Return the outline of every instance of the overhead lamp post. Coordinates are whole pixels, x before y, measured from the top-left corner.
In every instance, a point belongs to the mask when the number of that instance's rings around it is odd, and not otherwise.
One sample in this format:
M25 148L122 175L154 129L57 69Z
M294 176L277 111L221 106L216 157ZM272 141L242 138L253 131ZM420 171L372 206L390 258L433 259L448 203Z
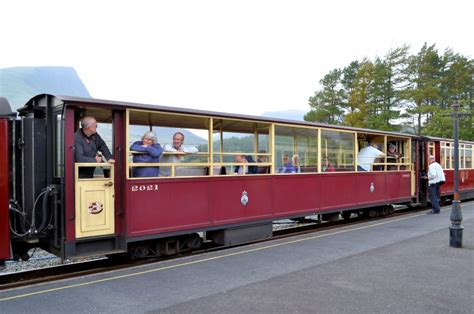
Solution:
M450 247L458 248L462 248L463 244L463 236L462 215L459 192L459 139L458 141L459 131L458 129L459 125L459 115L460 117L459 109L460 107L458 102L454 101L452 105L452 112L454 140L454 195L452 203L452 209L450 217L451 222L450 231Z

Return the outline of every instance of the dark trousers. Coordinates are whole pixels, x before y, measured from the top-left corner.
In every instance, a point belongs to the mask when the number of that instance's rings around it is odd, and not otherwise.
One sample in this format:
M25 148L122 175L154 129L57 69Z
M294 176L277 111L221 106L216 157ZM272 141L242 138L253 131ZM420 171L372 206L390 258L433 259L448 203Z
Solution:
M431 184L429 187L430 200L431 200L432 207L432 211L437 213L440 212L439 200L440 194L440 190L438 184Z

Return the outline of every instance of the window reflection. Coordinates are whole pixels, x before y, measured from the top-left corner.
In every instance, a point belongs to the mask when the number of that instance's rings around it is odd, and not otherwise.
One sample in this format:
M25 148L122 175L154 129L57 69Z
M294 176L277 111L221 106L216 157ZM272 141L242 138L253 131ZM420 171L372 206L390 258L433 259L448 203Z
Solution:
M289 173L312 172L317 172L317 152L318 142L317 144L318 133L317 129L304 128L280 126L275 126L275 167L277 173Z
M354 171L354 156L355 138L354 133L328 130L321 130L321 155L323 158L327 157L329 165L333 166L326 169L334 169L334 171ZM322 168L324 168L323 164Z

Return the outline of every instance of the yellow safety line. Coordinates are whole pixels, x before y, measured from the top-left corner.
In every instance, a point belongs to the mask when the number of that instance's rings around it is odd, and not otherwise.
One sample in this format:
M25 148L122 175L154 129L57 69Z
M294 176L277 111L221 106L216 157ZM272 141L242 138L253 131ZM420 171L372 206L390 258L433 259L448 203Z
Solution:
M326 234L318 235L270 245L222 255L189 262L162 267L157 269L153 269L140 272L101 279L83 283L75 284L68 286L48 289L4 298L0 298L0 302L22 298L30 296L36 295L83 286L100 283L125 278L140 275L187 266L191 265L215 260L244 254L268 249L315 239L360 230L400 221L421 216L425 216L425 213L411 216L383 222L371 224L353 229L348 229Z

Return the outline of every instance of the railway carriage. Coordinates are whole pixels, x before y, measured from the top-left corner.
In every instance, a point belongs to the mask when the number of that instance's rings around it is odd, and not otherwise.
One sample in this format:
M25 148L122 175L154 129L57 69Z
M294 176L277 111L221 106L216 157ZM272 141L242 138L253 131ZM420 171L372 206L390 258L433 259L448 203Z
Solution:
M226 245L270 237L274 220L318 214L326 220L341 215L346 218L354 214L374 216L389 214L395 204L426 204L427 189L425 177L427 154L433 154L446 170L447 183L442 187L443 196L448 197L453 193L452 140L381 131L333 126L322 124L112 101L49 95L43 94L33 98L15 114L4 108L0 115L0 261L12 258L28 259L28 250L33 247L40 247L63 258L94 255L109 255L127 253L135 257L174 253L199 247L204 240ZM185 155L175 153L180 163L134 163L130 145L145 132L151 130L159 134L168 134L168 138L159 136L158 143L163 144L171 142L171 135L178 130L186 134L185 145L195 145L199 152ZM76 163L74 157L74 133L79 129L79 120L85 116L94 116L99 124L98 133L105 139L116 163ZM358 171L357 153L369 140L386 153L389 144L396 146L402 157L393 162L384 157L371 163L370 171ZM461 141L460 193L463 198L474 196L473 143ZM160 167L160 177L133 177L133 167ZM80 167L95 167L93 178L79 178ZM285 161L296 156L300 163L290 172L285 171ZM258 169L253 173L233 174L237 167ZM250 161L244 164L234 160L235 155L244 155ZM331 172L324 172L323 157L331 163Z

